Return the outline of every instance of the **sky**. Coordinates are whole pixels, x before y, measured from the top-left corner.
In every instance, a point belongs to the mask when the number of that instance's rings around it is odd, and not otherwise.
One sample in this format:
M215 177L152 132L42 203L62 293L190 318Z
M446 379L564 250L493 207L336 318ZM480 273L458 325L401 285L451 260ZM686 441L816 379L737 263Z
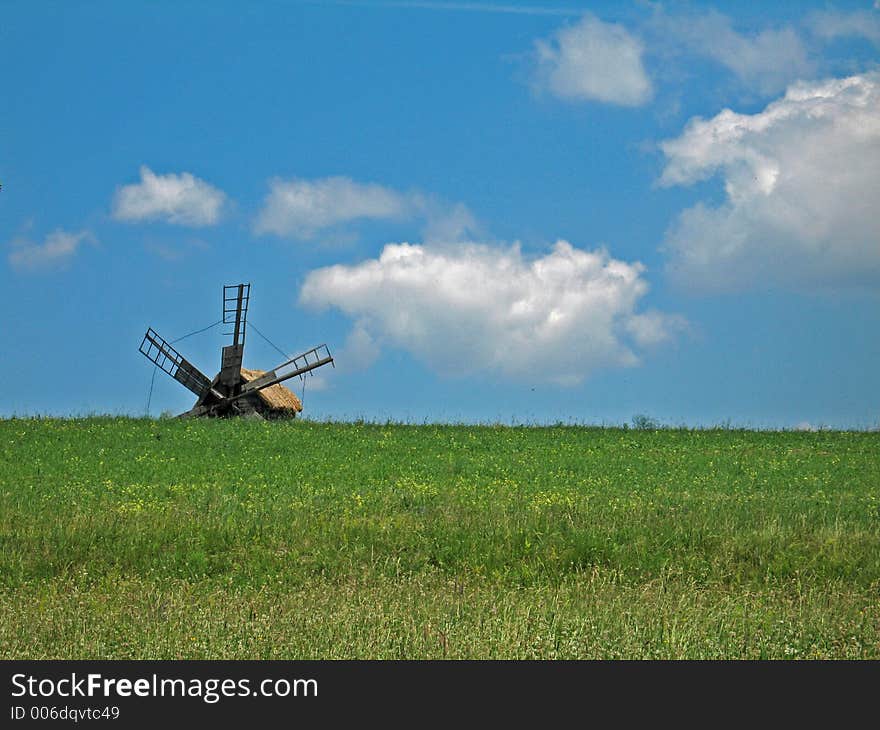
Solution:
M137 352L147 326L170 341L220 320L223 284L252 283L244 366L264 370L297 353L326 342L337 363L294 385L310 419L621 424L643 415L669 426L863 429L880 427L880 6L871 2L408 2L4 2L0 16L0 225L2 312L0 416L176 413L189 409L194 397ZM183 355L211 377L219 370L225 328L214 327L177 343Z

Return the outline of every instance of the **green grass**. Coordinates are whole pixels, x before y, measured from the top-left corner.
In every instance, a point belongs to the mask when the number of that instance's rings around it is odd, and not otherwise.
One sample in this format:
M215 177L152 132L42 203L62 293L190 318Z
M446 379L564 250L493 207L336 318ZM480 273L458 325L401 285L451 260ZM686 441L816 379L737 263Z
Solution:
M196 421L95 418L0 421L0 658L709 658L880 658L880 433L649 430Z

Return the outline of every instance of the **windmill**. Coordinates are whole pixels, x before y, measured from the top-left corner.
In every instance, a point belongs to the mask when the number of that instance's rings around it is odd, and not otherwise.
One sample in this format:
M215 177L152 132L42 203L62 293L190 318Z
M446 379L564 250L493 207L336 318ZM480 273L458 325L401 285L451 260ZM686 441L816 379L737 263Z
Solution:
M211 380L150 327L147 331L138 350L149 360L197 396L196 404L182 417L220 417L242 415L265 417L292 417L303 408L298 398L280 383L294 377L303 377L318 368L334 362L327 346L323 344L287 360L269 371L243 369L242 364L251 284L223 286L223 312L222 323L232 325L232 344L222 348L220 372Z

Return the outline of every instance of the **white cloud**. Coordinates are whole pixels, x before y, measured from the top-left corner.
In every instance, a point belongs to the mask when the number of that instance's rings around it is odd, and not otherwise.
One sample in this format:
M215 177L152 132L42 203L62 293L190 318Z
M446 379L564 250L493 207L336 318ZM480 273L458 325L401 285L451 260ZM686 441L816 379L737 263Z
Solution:
M36 244L25 240L13 241L12 250L8 256L8 261L13 268L20 271L32 271L57 267L66 264L74 255L83 241L94 241L91 233L87 231L82 231L74 233L59 229L47 235L43 244Z
M459 239L462 235L476 231L478 226L469 209L462 203L451 204L436 197L417 192L402 192L374 183L361 183L346 177L329 177L309 180L295 178L287 180L275 178L269 182L270 190L254 223L254 233L308 240L329 231L338 236L343 225L360 221L371 220L399 221L410 220L419 221L425 241L442 242Z
M587 13L577 24L562 28L549 40L540 40L535 43L538 62L535 81L537 88L548 91L558 97L573 100L590 100L626 106L639 106L649 101L652 95L652 87L642 63L644 49L641 41L632 35L622 25L606 23Z
M871 73L852 77L792 85L783 97L752 116L725 109L712 119L693 118L680 137L661 143L668 162L659 182L663 185L687 185L719 175L724 181L725 200L716 207L702 202L682 212L666 237L666 247L672 257L670 268L679 279L696 288L736 288L770 282L827 286L847 282L877 283L880 279L880 218L876 215L877 193L880 188L880 73Z
M701 14L666 15L659 9L648 23L647 30L658 48L674 54L682 53L708 58L728 69L747 87L766 94L777 93L794 80L811 76L815 67L799 34L792 27L768 28L750 34L740 33L734 29L730 18L714 10Z
M880 14L868 10L854 11L848 13L830 10L811 12L807 22L814 35L825 40L832 40L842 37L863 37L880 46Z
M508 377L575 385L599 368L637 365L639 358L633 348L668 340L682 324L682 319L653 312L638 314L635 307L648 290L641 264L614 260L603 250L588 252L560 240L549 254L529 261L516 246L501 248L465 243L437 248L406 243L386 245L379 258L351 266L338 265L315 270L308 275L301 291L300 303L317 308L336 307L356 320L348 349L358 342L374 355L380 342L405 349L439 373L451 375L485 370Z
M189 173L157 175L143 165L140 169L141 182L124 186L117 190L114 201L113 216L118 220L129 222L161 220L169 223L195 227L215 225L219 220L227 197L223 192Z
M306 239L311 238L320 230L359 219L388 220L400 220L413 215L417 203L413 196L403 194L377 184L363 184L346 177L329 177L315 180L296 179L284 180L277 178L270 180L270 191L254 224L254 231L259 234L272 234Z

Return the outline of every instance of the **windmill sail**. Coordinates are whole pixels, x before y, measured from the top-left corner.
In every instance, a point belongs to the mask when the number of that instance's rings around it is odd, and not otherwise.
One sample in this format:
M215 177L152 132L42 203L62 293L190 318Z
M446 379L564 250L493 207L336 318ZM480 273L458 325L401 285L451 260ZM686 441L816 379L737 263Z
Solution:
M236 388L241 378L240 374L242 362L247 323L247 315L250 291L250 284L240 284L223 287L223 323L233 325L233 331L229 333L233 336L232 344L223 348L221 362L220 382L229 388Z
M261 376L243 385L240 395L245 395L282 382L297 376L301 376L327 364L333 364L333 358L326 344L322 344L285 362Z
M199 397L211 389L211 381L167 342L156 333L153 329L149 327L138 350L152 362Z

